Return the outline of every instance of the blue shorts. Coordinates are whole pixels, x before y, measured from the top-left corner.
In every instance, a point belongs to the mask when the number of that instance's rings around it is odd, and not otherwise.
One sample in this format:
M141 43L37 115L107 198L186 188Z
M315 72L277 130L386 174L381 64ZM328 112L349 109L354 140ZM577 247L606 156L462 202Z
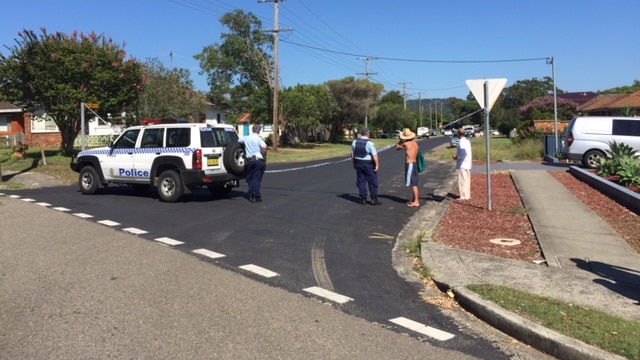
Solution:
M406 163L405 166L405 186L409 187L418 186L419 184L419 177L417 165L416 163Z

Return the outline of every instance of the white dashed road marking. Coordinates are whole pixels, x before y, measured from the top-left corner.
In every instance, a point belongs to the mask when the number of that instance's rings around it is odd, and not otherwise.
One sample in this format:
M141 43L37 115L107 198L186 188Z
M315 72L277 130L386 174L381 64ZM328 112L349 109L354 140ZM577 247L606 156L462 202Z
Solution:
M85 213L74 213L73 215L84 219L91 218L93 218L93 216Z
M55 207L52 209L63 212L67 212L71 210L70 209L62 207Z
M353 299L319 287L312 287L306 288L302 290L310 293L324 298L338 303L343 304L349 301L352 301Z
M44 202L39 202L35 204L37 204L37 205L45 207L51 206L51 204Z
M185 243L168 237L160 237L153 240L166 244L172 246L181 245Z
M22 196L16 195L9 195L9 198L12 198L17 199L21 197Z
M389 321L396 324L408 329L441 341L445 341L450 339L454 337L454 335L449 333L423 324L403 317L397 317L399 318L390 319Z
M28 198L25 198L21 199L22 201L29 202L33 202L37 201L34 199Z
M107 226L109 226L111 227L120 225L120 223L109 220L100 220L102 221L97 221L97 223Z
M125 231L131 233L131 234L140 235L148 233L147 231L133 227L128 227L130 228L125 228L121 230Z
M270 270L264 268L253 264L249 264L245 265L239 266L239 268L256 274L264 277L269 278L277 276L279 276L279 274Z
M205 249L195 249L197 250L193 250L192 252L214 259L223 257L227 256L219 253L218 253Z

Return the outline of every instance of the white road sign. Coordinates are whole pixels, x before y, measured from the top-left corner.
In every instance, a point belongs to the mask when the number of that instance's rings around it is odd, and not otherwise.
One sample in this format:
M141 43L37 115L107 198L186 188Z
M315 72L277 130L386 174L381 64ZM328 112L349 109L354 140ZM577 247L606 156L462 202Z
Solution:
M507 83L507 78L503 79L488 79L466 80L466 84L474 96L481 108L485 108L485 102L484 85L486 81L488 84L488 91L489 95L488 98L489 104L487 104L486 108L490 111L501 92Z

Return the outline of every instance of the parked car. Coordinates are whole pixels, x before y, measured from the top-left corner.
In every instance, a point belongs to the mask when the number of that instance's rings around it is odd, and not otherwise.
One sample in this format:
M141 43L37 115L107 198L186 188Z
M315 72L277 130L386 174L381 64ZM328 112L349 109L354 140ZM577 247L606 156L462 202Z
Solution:
M417 137L420 138L429 138L429 129L426 127L418 127L417 130Z
M618 143L623 143L631 147L635 150L637 155L640 155L640 118L624 117L613 117L600 116L596 117L575 117L570 123L562 139L563 147L562 152L565 159L581 161L586 168L594 169L599 167L601 158L605 157L608 150L610 150L609 144L614 141Z
M240 186L239 180L245 179L245 150L243 145L238 142L238 134L233 126L224 124L160 123L159 124L134 126L130 127L108 146L82 151L75 157L70 165L72 170L79 173L79 188L82 193L90 195L111 184L127 184L136 189L143 190L155 186L160 200L174 203L193 190L205 186L214 194L227 195L232 188Z
M392 138L397 139L399 139L401 134L402 134L402 131L398 130L395 130L392 134Z
M491 135L498 136L500 135L500 132L497 130L491 130Z
M448 129L444 130L444 135L447 136L452 136L453 134L452 130L451 129Z
M457 133L453 135L452 135L450 139L450 147L457 147L459 144L460 139L459 138ZM472 136L474 136L467 133L466 136L467 139L471 139Z

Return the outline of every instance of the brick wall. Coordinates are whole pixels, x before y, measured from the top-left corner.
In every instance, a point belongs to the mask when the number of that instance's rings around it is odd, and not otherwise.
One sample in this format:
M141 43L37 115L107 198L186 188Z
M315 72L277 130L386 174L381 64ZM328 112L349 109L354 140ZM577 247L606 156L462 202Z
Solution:
M534 125L535 129L539 130L546 134L553 134L555 126L554 124L554 120L534 120ZM570 121L562 121L558 120L558 133L563 134L569 125Z

